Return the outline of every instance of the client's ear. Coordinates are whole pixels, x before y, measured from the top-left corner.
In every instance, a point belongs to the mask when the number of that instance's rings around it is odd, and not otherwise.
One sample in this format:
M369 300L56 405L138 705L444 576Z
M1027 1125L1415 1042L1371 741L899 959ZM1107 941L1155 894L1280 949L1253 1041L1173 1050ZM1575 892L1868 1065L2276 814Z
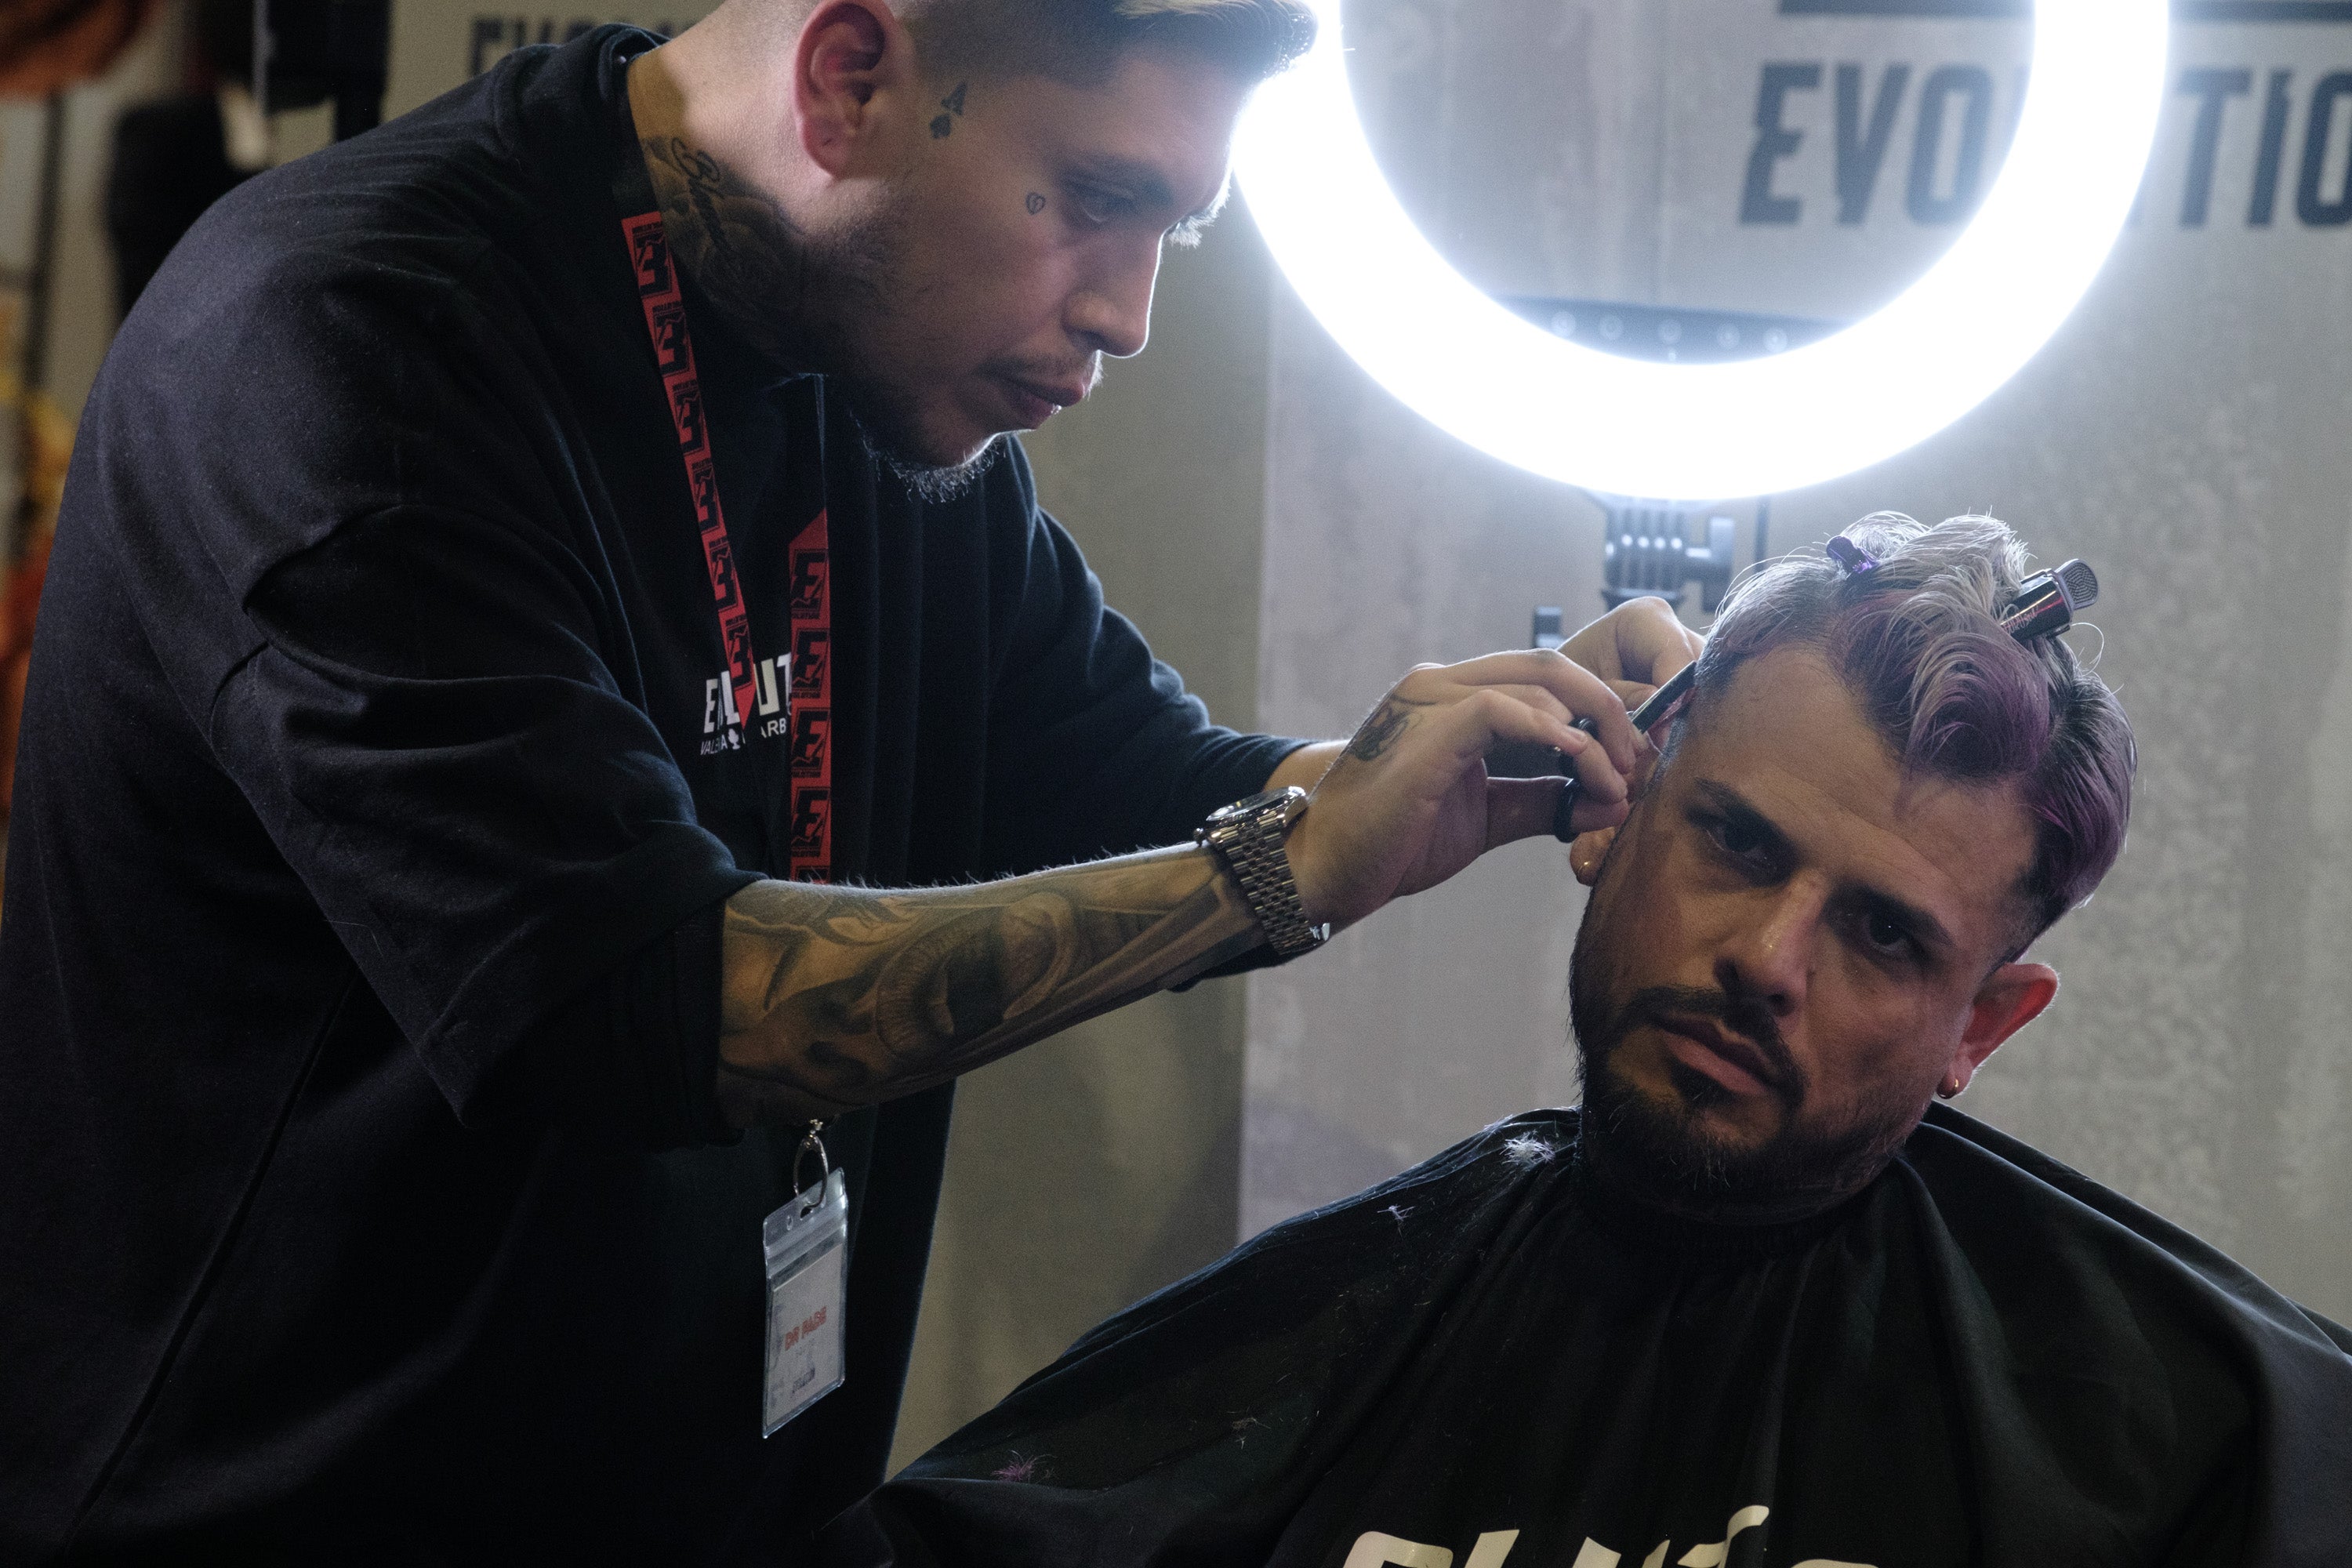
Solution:
M1999 966L1986 978L1972 1001L1969 1018L1948 1073L1963 1089L1979 1068L2007 1039L2046 1009L2059 990L2059 975L2053 968L2038 963L2011 963Z
M1602 863L1618 829L1612 826L1579 835L1571 843L1570 858L1572 872L1580 883L1589 888L1595 884Z

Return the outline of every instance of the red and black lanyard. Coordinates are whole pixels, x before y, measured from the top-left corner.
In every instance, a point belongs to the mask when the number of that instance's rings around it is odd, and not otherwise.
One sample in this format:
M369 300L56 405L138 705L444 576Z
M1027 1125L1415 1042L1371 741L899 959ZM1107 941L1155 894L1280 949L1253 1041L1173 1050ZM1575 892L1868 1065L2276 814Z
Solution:
M827 513L820 509L790 545L790 651L764 664L755 656L742 584L729 537L709 443L709 429L681 289L659 210L650 208L651 195L633 134L625 146L615 189L621 210L647 206L622 219L623 233L680 451L709 577L726 666L720 683L723 717L747 742L754 736L753 714L784 713L780 729L787 737L792 808L784 834L791 880L824 882L833 879L831 596Z

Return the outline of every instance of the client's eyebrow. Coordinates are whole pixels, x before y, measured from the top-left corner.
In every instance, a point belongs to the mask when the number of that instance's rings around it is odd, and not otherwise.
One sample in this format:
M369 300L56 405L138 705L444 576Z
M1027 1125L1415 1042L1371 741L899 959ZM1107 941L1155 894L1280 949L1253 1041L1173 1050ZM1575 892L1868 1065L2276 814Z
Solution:
M1693 792L1703 798L1706 808L1761 840L1772 862L1791 868L1799 858L1793 842L1762 811L1730 786L1713 780L1696 781ZM1884 914L1904 925L1923 946L1948 952L1956 948L1952 936L1941 921L1925 908L1887 889L1862 882L1853 882L1839 890L1838 898L1851 905Z
M1775 865L1791 866L1797 858L1793 843L1764 813L1729 785L1707 779L1696 783L1693 792L1701 797L1704 807L1724 820L1726 824L1746 831L1759 839L1765 853Z
M1883 914L1904 925L1923 947L1940 952L1951 952L1955 943L1939 921L1927 910L1905 900L1866 885L1859 885L1851 890L1854 900L1871 912Z

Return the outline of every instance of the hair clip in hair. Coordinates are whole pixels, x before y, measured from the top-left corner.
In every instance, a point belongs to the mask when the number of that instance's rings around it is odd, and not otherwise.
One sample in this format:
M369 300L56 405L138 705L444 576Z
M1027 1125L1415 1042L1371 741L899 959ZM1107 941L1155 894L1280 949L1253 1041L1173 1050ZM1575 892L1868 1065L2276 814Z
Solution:
M2063 632L2072 624L2073 616L2095 603L2099 593L2096 577L2087 563L2074 558L2054 570L2028 577L1997 619L2021 644Z
M1826 552L1848 576L1858 577L1875 571L1880 564L1875 559L1848 538L1842 534L1829 540L1824 547Z

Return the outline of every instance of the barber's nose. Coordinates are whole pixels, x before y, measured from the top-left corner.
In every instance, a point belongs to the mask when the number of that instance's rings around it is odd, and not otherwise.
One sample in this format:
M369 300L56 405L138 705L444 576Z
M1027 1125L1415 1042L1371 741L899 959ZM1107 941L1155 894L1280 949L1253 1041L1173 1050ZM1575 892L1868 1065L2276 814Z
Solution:
M1822 892L1798 879L1764 892L1745 907L1719 946L1714 973L1717 984L1725 993L1753 997L1765 1003L1777 1016L1786 1016L1803 1005L1826 903Z
M1068 310L1067 328L1082 347L1118 359L1139 353L1147 342L1159 255L1156 243L1149 251L1125 255L1072 298Z

